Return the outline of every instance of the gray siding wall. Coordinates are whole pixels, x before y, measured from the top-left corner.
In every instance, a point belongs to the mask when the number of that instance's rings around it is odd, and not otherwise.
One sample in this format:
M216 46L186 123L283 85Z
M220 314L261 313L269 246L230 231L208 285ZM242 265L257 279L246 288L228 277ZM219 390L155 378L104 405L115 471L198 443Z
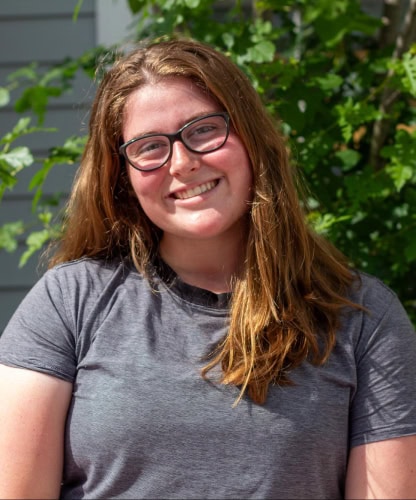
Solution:
M95 27L95 0L84 0L77 22L73 22L72 17L77 0L0 0L0 86L6 85L7 74L36 60L42 69L61 61L66 57L76 57L95 45L96 40ZM71 135L85 133L86 111L88 103L94 92L90 81L87 77L79 76L76 82L75 89L63 97L51 101L44 126L58 128L55 134L39 133L25 137L24 144L30 146L35 158L42 158L50 147L61 144ZM18 251L12 254L0 251L0 332L3 330L11 314L39 276L36 257L32 258L22 269L18 269L18 261L24 249L22 244ZM31 204L31 198L26 189L36 166L22 173L22 182L13 191L6 194L0 206L0 224L21 219L28 220ZM69 192L74 172L74 166L60 165L54 168L44 190L46 194L58 191L65 193ZM8 107L0 109L0 137L12 129L19 117L13 110L13 102Z

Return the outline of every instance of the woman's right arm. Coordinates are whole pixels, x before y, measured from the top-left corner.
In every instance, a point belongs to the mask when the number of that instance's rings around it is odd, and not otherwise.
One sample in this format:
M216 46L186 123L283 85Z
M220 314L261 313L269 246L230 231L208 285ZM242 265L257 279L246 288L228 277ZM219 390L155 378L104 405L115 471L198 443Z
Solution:
M72 393L72 384L68 382L46 374L26 369L14 368L0 364L0 498L14 499L39 498L45 499L59 498L63 467L65 422Z

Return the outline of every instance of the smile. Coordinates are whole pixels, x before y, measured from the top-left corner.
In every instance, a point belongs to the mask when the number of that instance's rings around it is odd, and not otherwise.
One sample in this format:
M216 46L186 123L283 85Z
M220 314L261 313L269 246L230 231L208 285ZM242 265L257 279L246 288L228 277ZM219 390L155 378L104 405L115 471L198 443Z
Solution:
M204 184L202 184L192 189L180 191L173 193L173 197L177 199L181 199L182 200L197 196L208 191L212 189L217 185L219 181L211 181Z

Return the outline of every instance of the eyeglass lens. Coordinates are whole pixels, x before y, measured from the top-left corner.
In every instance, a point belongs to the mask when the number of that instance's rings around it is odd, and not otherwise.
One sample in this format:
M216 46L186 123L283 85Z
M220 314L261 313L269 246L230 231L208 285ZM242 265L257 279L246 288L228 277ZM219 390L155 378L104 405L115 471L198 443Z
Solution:
M177 134L165 135L151 135L136 139L126 146L125 150L125 154L129 162L134 166L142 170L150 170L155 169L163 165L170 158L173 140L180 140L190 150L194 152L201 153L210 152L220 148L226 141L228 133L228 128L225 116L221 115L213 115L204 117L194 120L182 128Z

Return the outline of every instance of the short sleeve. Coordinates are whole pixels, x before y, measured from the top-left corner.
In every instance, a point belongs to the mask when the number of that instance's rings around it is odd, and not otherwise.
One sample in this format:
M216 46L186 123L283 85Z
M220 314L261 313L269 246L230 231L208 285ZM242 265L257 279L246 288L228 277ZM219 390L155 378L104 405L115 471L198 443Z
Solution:
M63 295L58 276L54 269L47 272L29 292L13 315L0 339L0 363L11 366L36 370L72 382L75 376L76 368L75 343L73 322L67 312Z
M404 309L395 294L382 284L378 284L378 291L373 298L361 330L360 336L355 350L357 386L350 413L350 442L352 446L409 435L416 434L416 334Z

